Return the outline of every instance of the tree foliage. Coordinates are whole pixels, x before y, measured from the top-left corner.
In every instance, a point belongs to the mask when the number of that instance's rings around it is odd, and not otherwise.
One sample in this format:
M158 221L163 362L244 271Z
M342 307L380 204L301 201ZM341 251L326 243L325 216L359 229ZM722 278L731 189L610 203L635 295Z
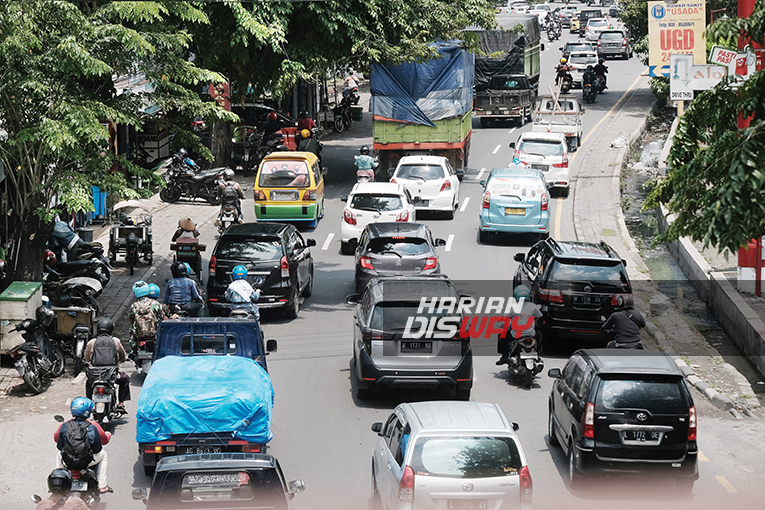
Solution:
M731 77L712 89L699 94L679 121L668 162L671 167L668 177L660 182L650 195L646 207L654 207L663 202L677 218L663 238L669 240L687 236L718 248L734 251L751 239L765 233L765 97L765 71L759 71L740 85ZM716 39L733 39L740 33L748 34L756 42L762 44L765 31L765 3L758 2L751 17L747 19L731 19L717 21L707 29L708 37ZM749 128L741 129L736 126L738 114L752 118Z

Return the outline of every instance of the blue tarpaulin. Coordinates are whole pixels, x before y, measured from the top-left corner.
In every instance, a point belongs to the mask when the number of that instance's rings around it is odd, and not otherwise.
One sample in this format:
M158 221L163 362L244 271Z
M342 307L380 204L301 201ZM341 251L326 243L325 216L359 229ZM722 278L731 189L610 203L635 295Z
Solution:
M423 63L408 63L396 65L372 64L370 79L372 97L371 102L371 110L374 115L402 122L426 125L434 127L433 121L450 118L463 115L472 109L474 70L474 55L462 49L458 40L434 43L441 58L429 60Z
M138 443L143 443L167 440L174 434L189 434L230 433L229 437L256 443L266 443L272 439L270 428L273 406L274 393L269 374L254 360L237 356L207 356L191 357L167 356L156 361L145 380L139 398L136 419L136 439Z

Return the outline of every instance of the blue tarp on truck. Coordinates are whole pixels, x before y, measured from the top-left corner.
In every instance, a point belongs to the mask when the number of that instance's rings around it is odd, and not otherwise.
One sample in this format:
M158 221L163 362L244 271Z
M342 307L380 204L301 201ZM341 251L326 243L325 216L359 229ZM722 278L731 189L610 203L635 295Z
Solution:
M388 120L425 125L435 127L433 121L461 116L472 109L474 70L474 55L461 48L459 41L433 43L441 57L421 63L406 63L397 65L373 64L370 75L370 84L372 96L370 108L373 114Z
M145 380L139 398L136 419L136 439L139 444L168 440L172 435L191 434L229 433L227 437L255 443L266 443L272 439L270 428L273 407L274 393L269 374L254 360L237 356L209 356L166 356L155 362Z

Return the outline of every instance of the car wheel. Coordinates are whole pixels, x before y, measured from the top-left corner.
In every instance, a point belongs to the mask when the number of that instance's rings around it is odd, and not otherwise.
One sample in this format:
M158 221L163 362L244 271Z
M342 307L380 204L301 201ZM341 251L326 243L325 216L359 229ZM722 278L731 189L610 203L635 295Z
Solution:
M312 265L310 269L309 280L305 288L302 293L303 298L304 297L310 297L312 294L312 290L314 278L314 269Z
M470 399L471 392L471 388L466 388L468 389L456 389L455 392L455 399L461 401L469 401Z
M581 480L581 474L576 467L575 448L573 442L569 442L568 457L568 480L570 489L576 488L580 484Z
M555 434L554 427L554 419L552 413L552 408L548 412L548 440L550 445L559 447L560 443Z
M561 195L563 198L567 198L569 196L570 190L570 186L561 191Z
M481 243L488 243L489 241L489 232L487 231L479 230L479 239Z
M350 243L345 241L341 241L341 254L346 255L351 255L353 252L351 248L351 244Z
M293 294L290 300L285 308L285 314L287 318L292 319L297 318L299 311L299 296L297 283L295 281Z
M362 386L360 381L357 380L356 388L355 391L355 395L358 400L367 400L371 398L371 394L372 388L368 386Z
M374 469L374 463L372 463L371 478L371 494L372 502L371 508L376 509L381 509L381 503L379 491L377 487Z

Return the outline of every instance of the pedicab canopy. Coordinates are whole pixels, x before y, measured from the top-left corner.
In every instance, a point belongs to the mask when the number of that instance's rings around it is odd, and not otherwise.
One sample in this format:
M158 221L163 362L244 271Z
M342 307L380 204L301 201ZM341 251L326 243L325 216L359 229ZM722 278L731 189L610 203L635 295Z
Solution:
M167 440L174 434L205 434L226 432L227 438L243 440L254 443L267 443L273 438L270 428L273 406L274 393L269 374L254 360L237 356L165 356L153 364L141 390L136 418L136 439L138 443L143 443Z

